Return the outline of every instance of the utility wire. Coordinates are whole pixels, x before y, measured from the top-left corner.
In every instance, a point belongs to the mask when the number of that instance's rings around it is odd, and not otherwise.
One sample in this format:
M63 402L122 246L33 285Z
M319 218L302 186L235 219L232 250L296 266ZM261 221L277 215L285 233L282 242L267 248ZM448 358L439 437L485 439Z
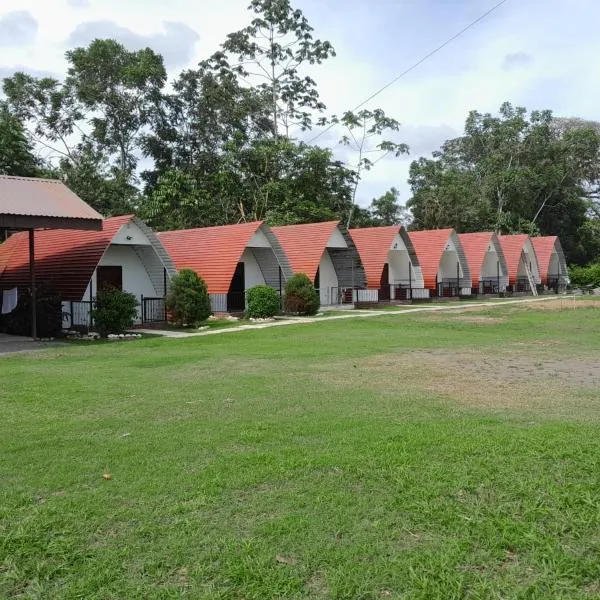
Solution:
M419 60L381 88L375 92L351 110L353 112L361 108L377 96L390 87L403 77L407 75L461 36L495 11L509 0L500 0L497 4L470 23L465 27ZM308 144L311 144L334 127L334 122L325 129L309 140Z

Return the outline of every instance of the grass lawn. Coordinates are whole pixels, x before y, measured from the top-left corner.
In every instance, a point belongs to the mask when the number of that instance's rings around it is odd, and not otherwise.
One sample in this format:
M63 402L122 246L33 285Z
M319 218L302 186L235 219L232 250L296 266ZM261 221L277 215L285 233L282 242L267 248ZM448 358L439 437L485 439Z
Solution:
M0 358L0 598L97 599L292 599L313 598L376 599L600 599L600 304L588 300L569 310L559 303L523 308L515 306L343 320L176 340L153 338L123 344L77 345Z

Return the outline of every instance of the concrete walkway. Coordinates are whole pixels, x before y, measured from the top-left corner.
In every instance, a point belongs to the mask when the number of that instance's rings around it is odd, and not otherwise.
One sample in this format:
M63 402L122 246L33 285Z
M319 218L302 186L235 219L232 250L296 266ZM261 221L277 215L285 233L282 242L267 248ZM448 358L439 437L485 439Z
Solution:
M43 342L35 341L30 337L10 335L0 333L0 355L4 355L19 352L28 352L36 350L46 349L50 346L55 346L60 344L60 342Z
M358 318L369 318L385 316L401 316L409 314L425 312L447 312L458 311L470 308L493 308L516 304L522 304L553 301L561 300L568 303L575 302L575 296L543 296L508 300L500 299L487 302L464 302L448 303L448 305L426 306L420 306L396 310L363 310L341 311L345 314L317 317L295 317L250 325L244 325L194 332L189 332L153 329L137 329L136 332L159 335L169 338L186 338L230 333L274 327L316 323L336 320Z

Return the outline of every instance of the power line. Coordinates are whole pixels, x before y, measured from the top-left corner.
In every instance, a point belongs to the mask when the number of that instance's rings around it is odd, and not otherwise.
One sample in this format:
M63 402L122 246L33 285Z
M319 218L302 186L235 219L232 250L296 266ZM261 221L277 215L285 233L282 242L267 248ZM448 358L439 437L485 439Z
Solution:
M381 88L375 92L351 110L353 112L361 108L377 96L390 87L403 77L407 75L433 56L450 44L469 30L482 21L508 1L509 0L500 0L497 4L470 23L465 27L419 60ZM310 144L332 129L336 125L332 123L308 142Z

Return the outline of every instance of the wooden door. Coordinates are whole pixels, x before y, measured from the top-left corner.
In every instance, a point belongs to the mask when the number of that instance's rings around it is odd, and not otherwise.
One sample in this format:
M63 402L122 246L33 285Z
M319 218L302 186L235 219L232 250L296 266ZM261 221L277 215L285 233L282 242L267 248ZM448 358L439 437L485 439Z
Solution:
M113 289L122 290L122 266L97 266L97 289L100 290Z

